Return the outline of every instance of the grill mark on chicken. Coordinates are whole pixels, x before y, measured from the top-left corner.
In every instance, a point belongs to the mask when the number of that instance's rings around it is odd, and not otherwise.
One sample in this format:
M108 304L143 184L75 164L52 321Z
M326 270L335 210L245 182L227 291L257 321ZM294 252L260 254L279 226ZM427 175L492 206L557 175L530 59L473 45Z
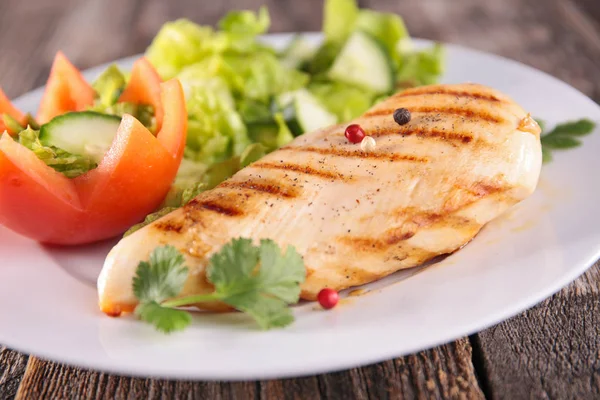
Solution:
M225 205L214 200L207 199L205 200L192 199L185 207L189 209L199 209L199 208L215 212L216 213L227 216L240 216L245 215L243 211L233 206Z
M472 92L460 90L449 89L445 89L437 87L427 87L422 89L414 89L398 93L393 98L409 97L413 96L432 95L445 95L454 96L458 98L467 98L498 103L499 102L503 102L503 100L491 94L487 94L479 92Z
M266 181L255 181L247 180L245 181L226 181L221 183L217 188L245 189L272 195L285 198L294 198L298 196L298 191L294 188L286 187L280 184Z
M250 165L251 168L276 169L287 171L291 171L299 173L332 180L339 179L344 179L344 175L339 173L327 171L328 170L319 170L306 165L300 165L283 162L278 163L272 162L258 162Z
M456 141L465 144L471 143L475 138L467 132L455 132L433 128L431 129L426 129L422 127L415 127L411 129L404 129L390 126L386 128L369 132L370 135L374 137L380 137L397 134L404 136L414 135L419 137L440 138L449 141Z
M506 186L500 177L495 179L486 181L479 181L474 183L467 187L464 187L456 185L457 188L461 188L468 191L472 194L479 198L490 195L502 192L507 190Z
M358 251L369 252L378 252L387 250L391 247L399 244L413 237L417 233L418 227L413 226L415 224L407 223L399 227L391 229L385 232L383 236L379 238L356 236L344 236L337 238L341 242L352 247ZM410 251L415 250L412 246Z
M415 225L416 230L411 237L415 235L418 229L423 228L430 228L442 225L443 226L447 226L455 228L464 228L478 225L476 222L464 217L451 214L447 214L424 212L411 212L404 208L393 212L393 214L398 217L409 216L411 223Z
M400 254L409 254L411 258L427 259L430 256L437 254L428 250L408 244L407 240L414 236L415 232L406 232L402 233L402 229L388 231L388 235L381 238L364 237L356 236L346 236L338 237L337 240L343 244L351 247L353 251L365 253L380 253L389 251ZM406 258L402 255L401 259Z
M317 153L323 155L332 155L350 158L373 159L387 160L392 162L397 161L407 161L421 163L425 163L429 162L429 159L424 157L419 157L407 154L386 153L364 152L366 151L357 150L353 151L334 147L326 147L328 148L310 146L304 147L300 147L286 146L288 147L281 148L280 151L297 151Z
M382 251L409 239L416 235L420 229L441 226L447 226L456 230L467 231L478 231L480 227L478 223L468 218L456 215L460 211L484 197L498 195L507 191L506 187L494 182L477 182L468 189L455 187L459 190L464 190L473 196L468 199L464 199L459 205L453 204L444 207L444 213L420 211L414 207L402 208L393 212L393 216L407 219L401 226L387 231L379 238L350 236L343 236L337 239L342 242L363 251ZM414 247L410 247L411 252L427 251L427 250Z
M506 121L504 118L494 115L487 111L481 110L475 110L464 107L441 107L419 106L405 106L412 113L431 113L440 115L445 114L450 114L457 115L472 119L477 119L497 123L502 123ZM396 109L377 109L365 114L364 117L371 117L388 115L392 116L395 110Z
M158 221L154 224L152 226L156 229L163 232L167 232L182 233L182 232L184 228L184 224L178 221L170 220L166 220L164 221Z

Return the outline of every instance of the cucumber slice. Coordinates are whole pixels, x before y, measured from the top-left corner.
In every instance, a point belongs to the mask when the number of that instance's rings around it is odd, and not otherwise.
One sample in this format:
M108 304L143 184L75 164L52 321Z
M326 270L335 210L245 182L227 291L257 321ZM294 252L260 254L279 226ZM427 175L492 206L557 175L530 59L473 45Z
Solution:
M333 125L337 123L337 117L326 109L311 93L304 89L303 89L296 92L295 99L295 104L296 118L304 133L313 131L322 128Z
M350 37L336 58L331 68L328 73L328 77L333 80L347 83L373 90L378 93L386 93L391 92L394 88L394 73L393 64L384 47L375 38L364 32L360 31L356 31Z
M281 56L281 61L287 68L299 69L303 67L307 62L313 58L317 51L316 47L301 36L296 36L289 45L283 52Z
M287 125L295 136L329 126L333 125L338 122L336 115L328 111L324 105L306 89L301 89L294 92L285 93L279 96L277 100L277 106L282 113Z
M94 162L99 163L102 159L110 147L117 132L121 121L120 117L89 111L82 112L71 112L56 117L41 127L39 138L42 144L56 147L76 155L84 155L90 157Z

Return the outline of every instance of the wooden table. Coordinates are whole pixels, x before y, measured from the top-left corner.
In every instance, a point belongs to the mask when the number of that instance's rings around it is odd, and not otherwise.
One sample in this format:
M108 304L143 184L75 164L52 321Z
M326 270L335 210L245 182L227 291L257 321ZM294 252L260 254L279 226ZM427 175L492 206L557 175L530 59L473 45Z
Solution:
M296 379L238 383L169 381L121 377L74 368L18 353L0 346L0 398L118 398L302 399L471 398L519 399L524 398L600 398L600 272L597 264L570 286L531 310L485 331L427 351L374 365L347 371ZM226 10L242 7L255 9L262 3L268 4L272 14L272 31L320 30L322 0L215 0L211 1L175 0L55 0L51 1L1 0L0 8L0 84L12 98L44 83L55 51L61 49L80 67L84 68L143 51L163 22L183 16L204 24L214 24ZM595 100L600 101L600 0L363 0L361 5L401 13L414 36L457 43L516 59L547 72L571 84Z

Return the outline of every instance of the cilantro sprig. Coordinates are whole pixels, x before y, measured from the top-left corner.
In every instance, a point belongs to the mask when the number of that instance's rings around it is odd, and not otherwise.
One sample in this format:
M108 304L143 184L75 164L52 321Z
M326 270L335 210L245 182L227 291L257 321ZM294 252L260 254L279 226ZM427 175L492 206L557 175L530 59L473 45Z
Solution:
M596 124L592 121L587 119L582 119L575 121L571 121L556 125L553 130L545 133L545 125L544 121L538 119L537 121L542 131L541 139L543 160L544 164L552 160L552 152L556 150L563 150L577 147L581 145L580 137L590 134L594 129Z
M253 246L251 239L237 238L225 245L211 257L207 270L207 278L214 286L214 292L207 294L177 297L181 292L187 279L189 271L184 264L184 257L172 246L157 247L152 253L149 260L140 262L133 280L133 291L139 302L135 312L141 319L152 324L159 330L166 333L185 329L192 322L189 312L176 308L211 301L221 301L251 316L262 329L284 327L292 323L294 319L289 305L298 302L300 293L300 285L305 279L305 268L302 258L291 245L284 254L273 240L261 240L260 246Z

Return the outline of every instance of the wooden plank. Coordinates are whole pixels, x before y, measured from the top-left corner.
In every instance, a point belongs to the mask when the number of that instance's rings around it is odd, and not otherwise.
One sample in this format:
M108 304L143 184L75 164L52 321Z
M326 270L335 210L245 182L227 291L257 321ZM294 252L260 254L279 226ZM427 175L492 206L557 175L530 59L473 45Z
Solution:
M512 319L479 334L475 346L475 350L481 352L482 368L487 380L484 384L488 393L497 399L510 399L527 398L586 399L597 398L600 393L600 299L598 287L600 270L597 265L574 284L539 305Z
M114 376L66 366L32 357L17 395L18 399L104 398L108 399L167 398L199 398L222 399L247 398L276 399L347 399L448 398L483 399L483 394L478 385L471 361L471 347L467 339L462 339L454 343L406 357L362 368L314 377L256 382L197 382L142 379Z
M6 347L0 346L0 399L6 399L13 398L17 392L19 386L27 365L28 360L27 356L8 349Z
M256 398L258 392L257 385L252 382L226 383L210 382L194 382L142 379L118 376L94 372L66 366L32 357L16 397L18 399L135 399L158 398L187 398L191 399L202 398L221 400L234 399Z
M600 101L600 92L594 78L600 75L600 53L597 49L595 34L591 28L597 26L596 22L588 21L582 26L580 16L585 13L566 0L545 0L542 7L540 0L504 0L500 1L456 0L451 1L439 0L367 0L368 5L382 10L396 12L402 15L411 34L415 36L454 43L511 58L532 66L553 75L580 90L595 100ZM598 4L598 0L575 0L594 2Z
M449 399L453 398L480 399L484 398L474 373L471 349L468 339L464 338L453 343L405 357L366 367L338 373L318 376L323 398L360 399L370 398L379 399L427 398Z
M44 52L46 40L60 19L60 14L69 4L68 0L59 0L51 2L44 2L37 7L32 7L31 3L15 0L10 0L3 4L4 12L0 13L0 49L2 56L0 60L0 85L10 98L29 91L43 82L43 76L47 74L50 64L39 55ZM30 23L24 28L24 21L35 21L35 23Z

